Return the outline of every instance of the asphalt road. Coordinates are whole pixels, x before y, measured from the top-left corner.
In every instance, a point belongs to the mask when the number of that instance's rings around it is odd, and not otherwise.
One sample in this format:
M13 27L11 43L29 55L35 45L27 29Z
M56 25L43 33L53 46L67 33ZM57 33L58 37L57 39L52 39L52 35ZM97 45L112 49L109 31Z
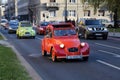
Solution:
M95 40L87 40L81 39L81 41L84 41L89 43L91 51L90 52L90 57L88 62L78 61L68 61L56 62L58 63L52 62L52 60L50 58L46 57L42 57L41 52L41 40L43 37L44 36L37 35L36 39L17 39L15 34L8 34L7 31L3 30L5 31L1 31L5 36L9 42L11 44L15 46L16 48L21 54L29 63L37 72L43 79L44 80L120 80L120 38L115 38L109 37L108 40L97 39Z

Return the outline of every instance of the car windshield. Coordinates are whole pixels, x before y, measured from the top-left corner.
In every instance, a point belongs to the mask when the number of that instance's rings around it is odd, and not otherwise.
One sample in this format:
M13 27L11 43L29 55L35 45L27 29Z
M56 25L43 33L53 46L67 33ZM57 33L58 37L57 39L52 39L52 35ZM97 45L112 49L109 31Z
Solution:
M32 25L28 23L21 23L21 27L31 27Z
M10 21L9 24L11 26L18 26L18 22L16 21Z
M85 23L85 25L101 25L101 21L99 20L86 20Z
M76 33L74 29L65 29L61 30L55 30L54 33L55 36L65 36L76 35Z

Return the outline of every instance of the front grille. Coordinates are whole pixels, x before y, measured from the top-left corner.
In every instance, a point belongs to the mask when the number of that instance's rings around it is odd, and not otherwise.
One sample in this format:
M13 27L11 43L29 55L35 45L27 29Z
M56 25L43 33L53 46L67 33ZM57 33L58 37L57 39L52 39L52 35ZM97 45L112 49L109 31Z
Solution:
M31 34L29 32L25 32L25 34Z
M73 48L69 48L68 51L71 52L78 52L78 48L74 47Z
M94 28L94 31L103 31L105 29L103 28Z

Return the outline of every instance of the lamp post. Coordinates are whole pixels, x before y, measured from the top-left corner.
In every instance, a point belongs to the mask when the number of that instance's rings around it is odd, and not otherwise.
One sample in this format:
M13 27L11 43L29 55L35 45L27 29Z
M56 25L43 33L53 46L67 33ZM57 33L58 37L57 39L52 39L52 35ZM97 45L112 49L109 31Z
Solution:
M65 0L65 22L67 22L67 14L68 16L67 9L67 0Z
M18 9L17 4L17 0L15 0L15 17L19 16L18 15Z

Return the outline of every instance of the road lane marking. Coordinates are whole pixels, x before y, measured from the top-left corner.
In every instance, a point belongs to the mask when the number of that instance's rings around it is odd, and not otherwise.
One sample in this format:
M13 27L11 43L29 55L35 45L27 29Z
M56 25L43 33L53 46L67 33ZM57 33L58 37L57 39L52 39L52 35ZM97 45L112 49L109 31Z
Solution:
M118 70L120 70L120 67L118 67L114 65L108 63L101 60L97 60L97 62L101 63L108 66Z
M120 48L118 47L116 47L108 45L98 43L94 43L101 46L112 48L117 49L119 49L120 51Z
M112 55L116 57L119 57L120 59L120 55L110 52L102 50L97 50L104 53L106 53Z
M36 39L42 40L42 38L36 37Z

